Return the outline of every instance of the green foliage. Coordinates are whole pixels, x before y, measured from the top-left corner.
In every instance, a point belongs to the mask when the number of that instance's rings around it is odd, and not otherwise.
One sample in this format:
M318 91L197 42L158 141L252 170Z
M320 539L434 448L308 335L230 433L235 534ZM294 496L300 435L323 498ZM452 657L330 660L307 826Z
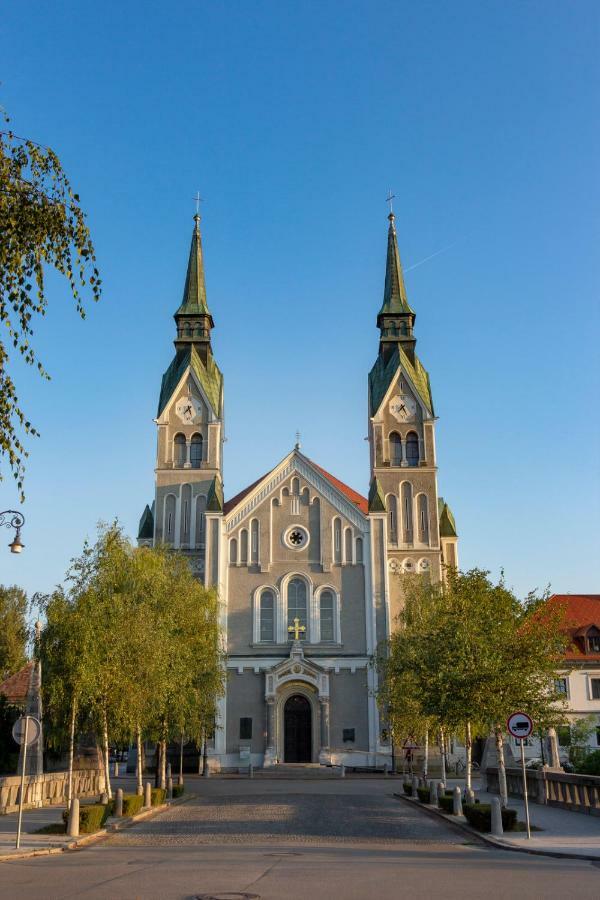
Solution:
M144 800L143 795L133 794L124 794L123 799L123 816L134 816L142 809Z
M79 830L81 834L87 834L96 832L103 827L111 811L111 804L87 804L80 806L79 815ZM63 820L67 825L69 814L66 809L62 814Z
M166 796L166 791L161 788L153 788L151 791L151 806L158 806L164 804Z
M32 320L46 313L45 268L50 267L66 278L79 315L85 317L81 288L88 286L95 301L101 295L101 282L95 264L95 254L78 196L72 189L57 155L52 150L3 130L0 134L0 302L0 322L9 340L0 342L0 456L6 456L22 497L25 451L19 431L34 436L38 434L20 406L15 383L7 371L10 360L9 351L14 350L29 365L36 366L42 377L48 376L31 343L33 333Z
M583 758L577 767L576 772L580 774L595 776L600 776L600 749L589 752L584 758Z
M418 798L420 802L426 804L430 803L430 792L429 787L418 787L417 792Z
M452 794L445 793L447 794L438 797L438 803L439 807L447 813L453 813L453 798Z
M17 773L19 754L18 747L12 737L12 728L16 720L19 716L20 712L16 707L9 705L4 696L0 694L0 775L13 775Z
M408 796L412 796L413 792L413 788L412 783L408 782L404 782L403 785L403 789L404 793Z
M491 832L491 804L463 804L463 812L469 824L476 829L482 832ZM517 811L513 809L501 808L503 831L510 831L514 830L517 822Z
M14 586L0 586L0 681L13 674L26 664L26 646L29 635L27 624L27 595L20 587Z
M595 715L589 715L573 721L570 725L569 744L569 761L577 772L581 772L581 767L590 754L589 743L589 739L595 731L597 724L597 719Z
M173 788L173 799L183 796L185 787L183 786L185 785L174 785Z

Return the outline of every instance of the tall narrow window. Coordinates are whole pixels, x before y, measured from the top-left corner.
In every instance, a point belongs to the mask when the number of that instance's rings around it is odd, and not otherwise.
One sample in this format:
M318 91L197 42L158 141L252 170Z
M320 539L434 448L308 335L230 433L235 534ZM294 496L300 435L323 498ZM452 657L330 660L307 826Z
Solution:
M403 539L405 543L413 543L413 519L412 496L412 488L411 484L407 482L403 482L401 489L402 510L403 522Z
M235 565L237 562L237 540L234 538L232 538L229 543L229 561L231 565Z
M389 437L390 457L390 464L393 466L400 466L402 462L402 447L400 435L396 432L392 432Z
M195 534L195 539L197 547L205 543L205 519L206 497L200 494L196 499Z
M357 538L356 543L356 561L358 565L363 563L363 538Z
M341 541L341 519L335 518L333 525L333 533L334 555L334 563L341 563L342 556Z
M180 433L174 436L174 465L177 467L183 467L186 461L186 440L183 434Z
M418 497L418 513L419 541L425 544L429 544L429 526L428 505L427 496L421 492Z
M333 593L329 590L323 590L320 596L320 635L321 641L334 641L334 598Z
M190 452L190 460L192 468L200 468L203 457L203 438L201 434L194 434L191 439Z
M260 599L260 641L274 641L275 607L275 599L273 591L269 590L263 590Z
M397 500L396 496L392 494L387 496L388 520L388 533L390 544L398 544L398 523Z
M300 511L300 483L298 477L293 477L291 484L291 511L292 515L298 515Z
M248 559L248 533L246 529L243 529L240 534L240 563L243 565L247 565Z
M176 499L174 495L170 494L166 497L165 506L165 523L164 527L165 533L164 538L167 543L174 543L175 525Z
M352 536L352 532L350 528L345 529L345 563L349 565L353 563L352 544L353 543Z
M289 582L287 594L287 624L288 628L294 625L295 618L298 618L300 626L307 628L307 595L306 584L301 578L294 578ZM306 639L307 635L306 630L300 633L300 639ZM293 636L288 632L288 634L293 640Z
M251 523L251 563L255 565L258 564L259 558L259 523L257 519L254 519Z
M191 485L187 484L184 484L181 489L181 512L180 535L180 539L181 543L189 544L190 540L191 503Z
M412 431L408 433L406 440L406 450L407 464L410 466L417 466L419 462L419 444L418 435Z

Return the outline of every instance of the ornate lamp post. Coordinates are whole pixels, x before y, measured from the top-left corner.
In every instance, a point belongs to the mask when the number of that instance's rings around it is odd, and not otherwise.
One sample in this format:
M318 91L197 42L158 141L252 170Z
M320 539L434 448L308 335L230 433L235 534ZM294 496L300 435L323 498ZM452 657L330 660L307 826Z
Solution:
M24 516L20 512L13 510L7 510L0 513L0 527L3 526L15 529L15 535L13 541L8 545L12 553L19 554L25 546L21 541L21 528L24 524L25 520Z

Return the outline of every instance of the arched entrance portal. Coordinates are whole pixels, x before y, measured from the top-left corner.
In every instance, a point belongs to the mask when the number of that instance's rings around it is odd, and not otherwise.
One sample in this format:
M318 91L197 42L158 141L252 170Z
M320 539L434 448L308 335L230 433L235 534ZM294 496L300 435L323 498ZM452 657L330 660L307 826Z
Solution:
M304 695L294 694L286 701L284 709L284 763L303 763L312 761L312 738L311 705L309 701Z

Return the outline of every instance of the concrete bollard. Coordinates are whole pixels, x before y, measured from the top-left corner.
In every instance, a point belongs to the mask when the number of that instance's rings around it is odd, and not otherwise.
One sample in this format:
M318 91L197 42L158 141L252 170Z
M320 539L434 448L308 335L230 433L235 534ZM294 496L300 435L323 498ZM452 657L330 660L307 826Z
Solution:
M439 806L439 799L444 796L445 792L445 783L441 781L437 784L437 801Z
M496 836L502 836L503 834L502 816L500 799L494 796L491 800L491 833Z
M70 808L68 822L68 835L71 837L79 837L79 810L80 806L78 798L72 798Z
M420 782L418 776L414 775L413 774L412 781L412 794L415 798L419 795L417 795L417 790L420 786Z
M184 782L183 774L179 774L178 776L178 780L177 782L179 786L183 786Z
M147 808L151 807L151 786L150 782L146 782L144 788L144 807Z
M116 792L115 804L114 809L114 815L117 817L123 817L123 788L118 788Z
M462 805L461 790L459 786L456 786L453 792L453 815L458 816L462 815Z
M341 778L345 778L345 765L342 763L340 766L340 776Z
M384 766L384 777L388 777L389 775L389 767L387 763L385 763Z
M108 793L105 791L101 794L101 798L100 800L101 804L106 805L109 801L109 797Z
M253 778L254 776L254 770L252 762L250 762L249 764L249 768L248 775L249 773L249 778Z
M118 777L119 775L119 765L118 761L114 761L113 773L114 777Z
M429 782L429 804L436 806L438 805L437 794L437 786L435 781L431 780Z
M171 763L167 763L166 768L166 778L168 779L172 774L172 770Z
M173 798L173 780L172 776L169 776L167 780L167 799L172 800Z
M475 793L470 787L465 790L465 795L464 802L469 805L474 804L475 800Z

